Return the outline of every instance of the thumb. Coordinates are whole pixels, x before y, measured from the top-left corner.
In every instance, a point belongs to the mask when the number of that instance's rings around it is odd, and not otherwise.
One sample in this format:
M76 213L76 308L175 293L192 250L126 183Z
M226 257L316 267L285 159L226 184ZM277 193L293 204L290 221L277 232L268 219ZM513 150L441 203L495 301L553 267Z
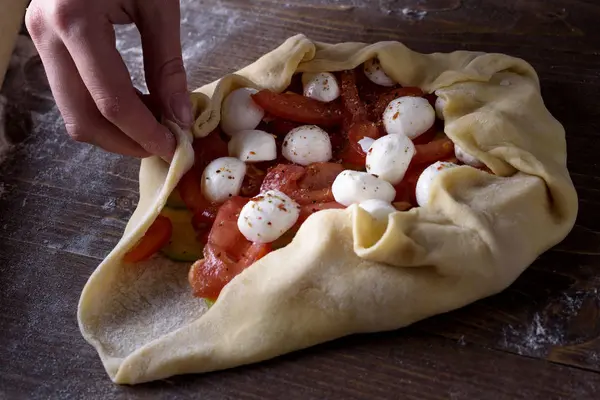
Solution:
M169 119L177 123L183 128L189 128L193 122L192 107L187 88L187 80L182 58L180 35L180 12L178 0L139 0L136 23L141 35L146 79L149 91L152 97L160 106L162 113Z

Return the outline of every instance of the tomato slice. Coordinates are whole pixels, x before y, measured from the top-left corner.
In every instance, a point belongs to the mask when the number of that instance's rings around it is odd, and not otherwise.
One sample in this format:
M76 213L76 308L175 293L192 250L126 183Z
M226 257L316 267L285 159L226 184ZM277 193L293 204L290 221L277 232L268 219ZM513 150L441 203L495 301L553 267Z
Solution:
M424 133L412 140L415 145L421 145L429 143L434 139L438 131L438 128L435 123L431 128Z
M243 269L245 269L265 256L273 250L271 244L253 243L248 249L245 254L240 261L237 266L239 269L238 275Z
M314 190L318 190L330 187L336 178L344 169L340 164L334 163L323 162L321 163L314 163L306 167L305 168L303 177L298 182L299 189Z
M204 298L217 298L223 288L233 277L229 267L233 267L236 263L229 258L226 252L217 246L211 245L206 245L204 249L204 258L197 261L192 265L188 274L188 280L192 288L193 296Z
M345 110L349 115L351 119L347 121L348 125L358 122L363 122L367 120L367 108L360 97L356 83L356 75L353 69L341 72L341 94L342 104Z
M431 164L437 161L448 159L454 155L454 143L448 138L441 138L426 144L415 146L416 152L411 162L413 164Z
M195 159L194 163L195 167L201 174L206 166L212 161L218 158L228 156L228 143L222 138L222 134L219 128L217 128L204 138L198 138L193 141L193 147L195 155Z
M201 178L200 174L194 167L184 174L177 187L180 195L187 208L194 213L201 212L210 206L210 202L203 197L200 180Z
M435 140L427 144L415 146L417 151L402 181L395 186L396 192L395 202L407 202L416 207L417 206L416 197L416 185L419 178L423 171L430 165L438 161L450 160L454 154L454 146L452 141L447 138Z
M211 204L204 209L199 210L193 214L192 219L192 226L201 234L204 232L209 232L216 219L219 207L217 204ZM206 244L207 240L204 240L202 242Z
M252 96L254 101L267 112L277 117L287 120L301 123L318 125L327 127L340 125L342 121L342 114L339 102L334 102L326 103L294 93L276 93L269 90L262 90Z
M169 218L159 215L146 232L141 240L137 243L135 247L128 252L123 258L124 262L133 263L143 261L149 258L169 242L172 234L172 224Z
M279 190L289 196L301 205L334 201L331 186L337 175L343 171L343 167L339 164L333 163L315 163L307 167L303 167L296 165L286 165L280 164L270 170L267 174L261 187L261 192L269 190Z
M244 178L240 192L240 195L244 197L253 197L257 196L260 192L260 188L263 180L266 175L266 172L257 167L253 164L247 164L247 169L246 174Z
M414 206L417 206L416 197L416 185L419 178L422 173L430 164L411 164L406 172L404 177L402 181L398 184L393 187L396 189L396 196L393 202L403 202L408 203Z
M274 118L266 123L265 130L270 133L279 136L284 136L292 130L302 125L301 123L286 120L279 118Z
M340 156L341 160L345 163L363 167L364 168L366 161L366 154L363 150L359 142L361 140L366 137L374 139L377 139L381 137L381 132L377 125L374 123L366 121L367 122L358 123L354 124L350 129L348 133L348 141Z
M237 221L240 212L243 207L249 200L249 199L236 196L225 202L219 209L208 239L209 244L218 246L226 250L231 257L237 261L243 256L250 244L239 230L237 226Z
M298 165L293 165L279 164L269 170L263 181L260 192L264 192L270 190L278 190L289 195L297 190L297 181L301 179L305 172L303 167Z
M220 207L214 224L207 239L207 244L204 250L204 259L198 261L192 265L188 277L195 296L206 298L217 298L223 287L244 269L248 267L271 251L271 246L267 244L251 243L242 235L237 226L237 219L242 208L250 200L242 197L234 197L226 202Z

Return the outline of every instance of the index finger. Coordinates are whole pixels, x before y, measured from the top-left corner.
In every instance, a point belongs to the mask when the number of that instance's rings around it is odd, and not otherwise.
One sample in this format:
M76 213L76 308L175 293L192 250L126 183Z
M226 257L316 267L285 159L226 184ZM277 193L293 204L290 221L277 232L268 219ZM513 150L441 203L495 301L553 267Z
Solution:
M113 26L107 21L92 21L88 20L69 32L59 32L61 37L71 56L83 81L101 114L127 135L138 143L149 153L169 158L173 155L176 144L174 136L165 126L161 125L137 95L131 81L127 68L114 45L114 33Z

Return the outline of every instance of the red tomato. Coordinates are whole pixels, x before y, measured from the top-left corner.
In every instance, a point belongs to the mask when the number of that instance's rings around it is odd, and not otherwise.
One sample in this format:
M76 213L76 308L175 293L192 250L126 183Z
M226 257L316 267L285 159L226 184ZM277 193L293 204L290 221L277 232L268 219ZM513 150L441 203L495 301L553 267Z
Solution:
M357 122L363 122L367 120L367 109L359 95L358 89L356 85L356 76L354 70L348 70L341 73L341 97L343 106L349 115L351 121L346 121L347 125L349 126Z
M180 195L187 208L194 213L203 211L210 206L210 202L207 201L202 194L200 181L201 177L199 172L194 167L184 174L177 187Z
M265 130L270 133L279 136L284 136L292 130L302 125L302 124L297 122L289 121L279 118L274 118L265 125Z
M141 240L137 243L135 247L126 254L123 259L125 262L132 263L143 261L149 258L169 242L172 232L172 224L169 218L159 215L146 232Z
M192 226L201 234L210 230L216 218L219 207L217 204L211 204L203 209L201 209L194 213L192 217ZM208 241L204 240L201 242L205 243Z
M257 196L260 192L260 188L263 180L266 175L264 171L258 168L253 164L247 164L247 169L240 193L241 196L246 197L253 197Z
M226 252L217 246L208 244L204 247L204 259L198 260L192 265L188 274L188 280L192 288L193 295L197 297L215 299L218 297L222 289L234 276L230 267L234 266L235 262L229 258Z
M303 177L305 171L303 167L298 165L293 165L279 164L269 170L263 181L260 192L264 192L270 190L278 190L289 195L297 190L297 181Z
M252 243L238 264L238 266L240 269L238 273L245 269L268 254L268 253L272 251L272 248L270 244Z
M299 189L314 190L318 190L331 186L336 178L344 169L340 164L323 162L324 163L314 163L306 167L305 166L304 175L298 182Z
M239 230L237 226L237 221L240 212L243 207L249 200L249 199L236 196L227 201L219 208L215 221L208 238L208 243L226 249L229 255L238 261L250 244L245 238Z
M437 133L438 129L438 127L434 124L429 130L412 140L415 145L421 145L429 143L434 139Z
M243 270L271 251L270 245L266 244L251 243L242 235L237 226L237 219L242 208L250 200L240 197L234 197L226 202L220 207L214 224L208 237L204 252L204 259L198 261L192 265L188 277L195 296L206 298L217 298L224 286Z
M344 209L344 206L334 201L330 202L305 205L301 207L300 214L299 218L296 224L298 227L305 222L308 217L317 212L322 210L331 209Z
M395 186L396 192L395 202L407 202L417 207L416 199L416 195L415 191L417 182L422 172L430 165L438 161L446 161L453 157L454 153L454 147L452 141L447 138L442 138L423 145L416 145L417 152L413 158L409 167L403 179L399 184Z
M337 175L343 171L343 167L339 164L333 163L315 163L305 168L297 165L278 165L270 170L264 180L261 188L261 192L269 190L279 190L289 196L301 205L334 201L331 186Z
M366 137L376 139L381 138L381 132L376 123L366 121L361 123L356 123L350 128L346 145L340 156L341 160L345 163L352 164L364 168L366 160L366 154L359 143L359 141Z
M206 137L194 139L193 143L193 147L195 155L195 159L194 163L195 167L201 174L206 166L212 161L218 158L228 156L228 144L221 136L221 132L219 128L217 128Z
M403 179L400 183L395 186L396 192L396 196L393 202L404 202L409 203L414 206L417 206L416 197L416 185L419 178L424 169L428 167L428 164L423 164L419 165L411 164L408 169Z
M347 143L347 139L344 133L340 130L329 130L329 135L332 146L333 153L334 155L334 159L338 159L341 153L345 148Z
M447 159L453 156L454 152L454 143L448 138L441 138L443 139L438 139L426 144L420 145L416 145L416 152L411 162L413 164L431 164L438 161Z
M268 90L263 90L251 96L254 101L267 112L275 116L287 120L307 124L321 125L326 127L339 125L342 121L342 114L339 102L324 103L295 93L283 93L279 94Z
M366 161L366 156L364 152L355 150L355 148L347 144L340 154L341 161L345 164L349 164L359 169L364 169Z
M425 96L423 92L420 88L414 87L404 87L400 88L392 89L380 95L375 99L372 100L369 107L369 117L373 120L377 120L381 119L385 110L389 103L397 98L407 96L420 97Z

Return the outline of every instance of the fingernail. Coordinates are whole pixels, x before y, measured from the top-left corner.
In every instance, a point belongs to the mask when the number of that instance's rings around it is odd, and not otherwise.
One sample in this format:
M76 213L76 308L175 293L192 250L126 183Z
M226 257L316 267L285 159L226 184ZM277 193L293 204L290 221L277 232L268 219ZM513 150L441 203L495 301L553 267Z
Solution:
M177 121L174 121L181 125L182 128L188 128L192 125L193 121L192 108L191 102L187 93L175 93L170 98L169 105L171 109L171 113Z
M173 133L168 129L164 126L163 132L165 137L164 144L159 150L158 155L162 158L169 162L172 160L177 145L175 137Z

